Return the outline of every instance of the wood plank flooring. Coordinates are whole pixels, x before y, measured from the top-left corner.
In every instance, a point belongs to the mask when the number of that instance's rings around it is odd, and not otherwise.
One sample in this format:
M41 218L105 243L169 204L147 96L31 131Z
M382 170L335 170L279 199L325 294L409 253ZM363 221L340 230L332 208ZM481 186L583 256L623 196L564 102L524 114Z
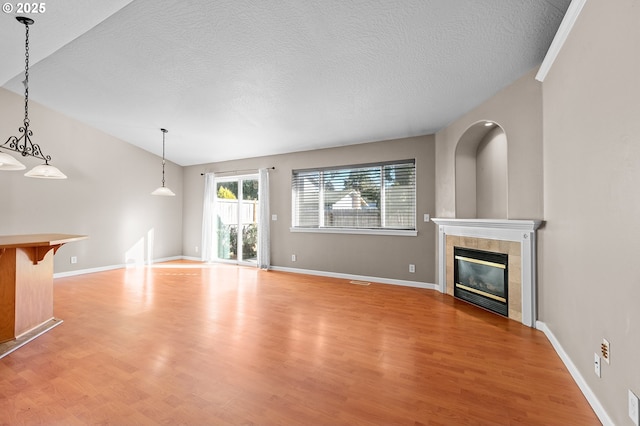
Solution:
M65 322L0 360L0 424L5 425L143 425L148 424L227 425L598 425L599 421L543 333L429 290L380 284L354 285L345 280L258 270L252 268L179 262L138 269L118 270L57 279L54 285L54 314Z

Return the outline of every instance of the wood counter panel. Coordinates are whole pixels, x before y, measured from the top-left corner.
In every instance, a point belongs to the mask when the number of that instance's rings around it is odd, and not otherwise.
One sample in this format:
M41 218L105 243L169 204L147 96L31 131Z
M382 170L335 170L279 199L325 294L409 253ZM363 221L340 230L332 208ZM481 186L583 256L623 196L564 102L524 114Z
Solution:
M13 339L15 331L15 286L14 284L16 276L15 262L16 262L16 249L0 249L0 343Z
M53 318L53 252L49 251L37 265L32 264L28 248L17 248L16 253L16 275L21 278L16 282L15 301L15 333L16 337L28 331Z

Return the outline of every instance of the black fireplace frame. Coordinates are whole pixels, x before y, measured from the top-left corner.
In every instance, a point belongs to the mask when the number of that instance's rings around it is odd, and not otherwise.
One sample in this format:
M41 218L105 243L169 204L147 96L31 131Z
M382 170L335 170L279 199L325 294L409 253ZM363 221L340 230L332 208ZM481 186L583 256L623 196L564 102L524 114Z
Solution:
M508 258L508 254L454 246L454 297L465 301L503 316L508 317ZM487 266L498 267L493 265L499 265L504 269L503 282L503 295L494 294L474 289L467 283L461 283L459 277L458 264L459 260L467 261L472 258L473 261Z

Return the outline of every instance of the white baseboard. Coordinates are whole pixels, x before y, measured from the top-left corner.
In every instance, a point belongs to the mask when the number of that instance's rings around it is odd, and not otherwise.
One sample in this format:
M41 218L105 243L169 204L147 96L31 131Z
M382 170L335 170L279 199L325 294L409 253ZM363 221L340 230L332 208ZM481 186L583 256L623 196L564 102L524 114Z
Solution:
M204 260L200 257L184 256L181 257L182 260L198 261L202 261Z
M435 290L440 287L436 284L414 281L401 280L384 278L358 275L341 273L293 268L272 266L270 269L276 271L288 272L302 274L321 276L362 281L371 281L371 282L404 286L421 288Z
M555 336L543 321L537 321L535 325L537 329L543 332L569 371L574 380L601 422L605 426L615 426L615 424L608 415L603 407L569 356L565 351Z
M58 273L53 273L53 279L73 276L93 273L107 271L109 270L125 268L126 267L125 263L120 265L113 265L101 267L84 269L77 270Z
M183 256L173 256L171 257L161 258L152 260L151 263L152 264L164 262L179 260L182 260L186 258Z
M413 287L435 290L439 290L439 286L436 284L414 281L392 279L340 273L293 268L272 266L270 270L329 277L372 282ZM120 264L115 265L64 272L54 274L54 279L92 273L124 268L135 266L135 265ZM201 261L201 259L196 257L182 256L176 256L172 257L156 259L151 262L152 264L176 260L186 260Z
M121 269L131 267L135 267L135 264L115 264L117 265L112 265L94 268L90 268L77 270L58 273L53 273L53 279L73 276L93 273L107 271L117 269ZM174 257L161 258L153 260L150 264L184 259L186 257L180 256L172 256ZM150 263L144 262L145 266ZM200 260L199 258L194 260Z

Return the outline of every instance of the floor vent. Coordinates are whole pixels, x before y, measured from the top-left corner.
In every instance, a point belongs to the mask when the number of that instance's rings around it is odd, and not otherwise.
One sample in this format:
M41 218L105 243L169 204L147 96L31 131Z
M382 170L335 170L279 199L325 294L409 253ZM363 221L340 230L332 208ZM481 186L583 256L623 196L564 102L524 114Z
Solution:
M366 286L370 285L372 283L365 281L352 280L348 282L351 284Z

